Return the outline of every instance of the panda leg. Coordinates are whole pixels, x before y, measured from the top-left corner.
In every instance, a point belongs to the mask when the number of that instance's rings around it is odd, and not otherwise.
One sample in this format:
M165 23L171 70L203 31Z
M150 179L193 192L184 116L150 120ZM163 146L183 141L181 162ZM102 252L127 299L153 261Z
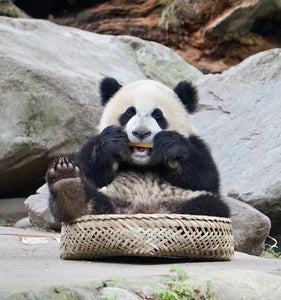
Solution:
M61 222L70 222L83 215L87 214L88 208L85 195L83 179L81 175L78 167L76 166L66 158L61 158L54 161L47 171L46 178L49 187L50 193L49 203L50 209L56 221Z
M220 195L214 194L204 194L206 195L201 195L191 200L188 200L182 203L175 211L175 213L183 214L202 215L221 217L230 217L230 211L228 205L221 199Z
M95 185L89 181L88 181L82 176L78 167L72 162L71 162L66 158L61 158L54 161L47 171L46 178L49 187L50 193L49 203L50 209L56 221L61 222L72 222L77 218L87 214L99 214L114 213L114 205L112 200L100 192L98 192Z

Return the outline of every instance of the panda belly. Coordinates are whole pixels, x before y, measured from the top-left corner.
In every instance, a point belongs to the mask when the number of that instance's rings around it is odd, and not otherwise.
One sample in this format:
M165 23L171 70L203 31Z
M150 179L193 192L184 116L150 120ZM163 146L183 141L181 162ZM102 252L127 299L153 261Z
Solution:
M100 192L111 198L114 204L116 214L156 213L173 213L182 203L208 193L205 191L194 191L182 189L174 186L163 180L156 175L149 172L145 173L129 172L124 172L117 175L112 183L100 189Z

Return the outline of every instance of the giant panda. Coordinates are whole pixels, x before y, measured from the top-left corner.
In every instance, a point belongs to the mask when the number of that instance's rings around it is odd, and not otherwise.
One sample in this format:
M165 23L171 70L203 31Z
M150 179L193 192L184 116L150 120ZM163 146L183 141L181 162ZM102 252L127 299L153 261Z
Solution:
M134 214L141 213L150 214L159 213L182 214L192 214L225 217L229 217L229 208L220 195L219 175L216 165L206 144L196 133L191 123L190 115L197 109L197 91L191 83L186 81L179 82L173 90L158 82L151 80L141 80L122 86L115 78L104 78L100 84L100 90L101 102L104 108L98 127L98 133L88 139L82 146L74 162L66 158L59 158L52 163L47 172L46 177L50 192L49 202L51 211L56 221L63 222L71 222L82 215L91 214Z

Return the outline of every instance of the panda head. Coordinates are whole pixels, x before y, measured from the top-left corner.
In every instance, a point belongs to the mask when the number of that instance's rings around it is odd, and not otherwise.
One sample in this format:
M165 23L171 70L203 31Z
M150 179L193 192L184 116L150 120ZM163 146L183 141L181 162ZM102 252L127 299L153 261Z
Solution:
M160 83L152 80L140 80L124 86L120 85L114 78L104 78L100 85L100 90L102 105L104 105L104 110L98 128L99 132L109 126L122 126L127 135L129 141L131 145L142 143L140 147L132 146L129 159L134 163L144 165L149 163L151 149L144 146L146 144L151 145L156 134L164 130L175 131L183 136L188 137L194 133L190 120L190 114L196 110L197 102L197 92L190 82L183 81L179 82L176 87L172 90Z

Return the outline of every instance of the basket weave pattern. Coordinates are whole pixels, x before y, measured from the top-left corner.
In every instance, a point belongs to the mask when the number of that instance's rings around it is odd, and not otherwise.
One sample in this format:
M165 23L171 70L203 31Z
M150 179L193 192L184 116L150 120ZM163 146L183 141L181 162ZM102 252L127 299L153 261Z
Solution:
M134 215L89 215L81 217L71 224L63 224L60 249L62 259L80 259L91 260L97 258L125 256L156 257L167 257L182 258L194 260L230 260L233 256L234 252L232 228L230 219L224 218L204 216L163 214L138 214Z

